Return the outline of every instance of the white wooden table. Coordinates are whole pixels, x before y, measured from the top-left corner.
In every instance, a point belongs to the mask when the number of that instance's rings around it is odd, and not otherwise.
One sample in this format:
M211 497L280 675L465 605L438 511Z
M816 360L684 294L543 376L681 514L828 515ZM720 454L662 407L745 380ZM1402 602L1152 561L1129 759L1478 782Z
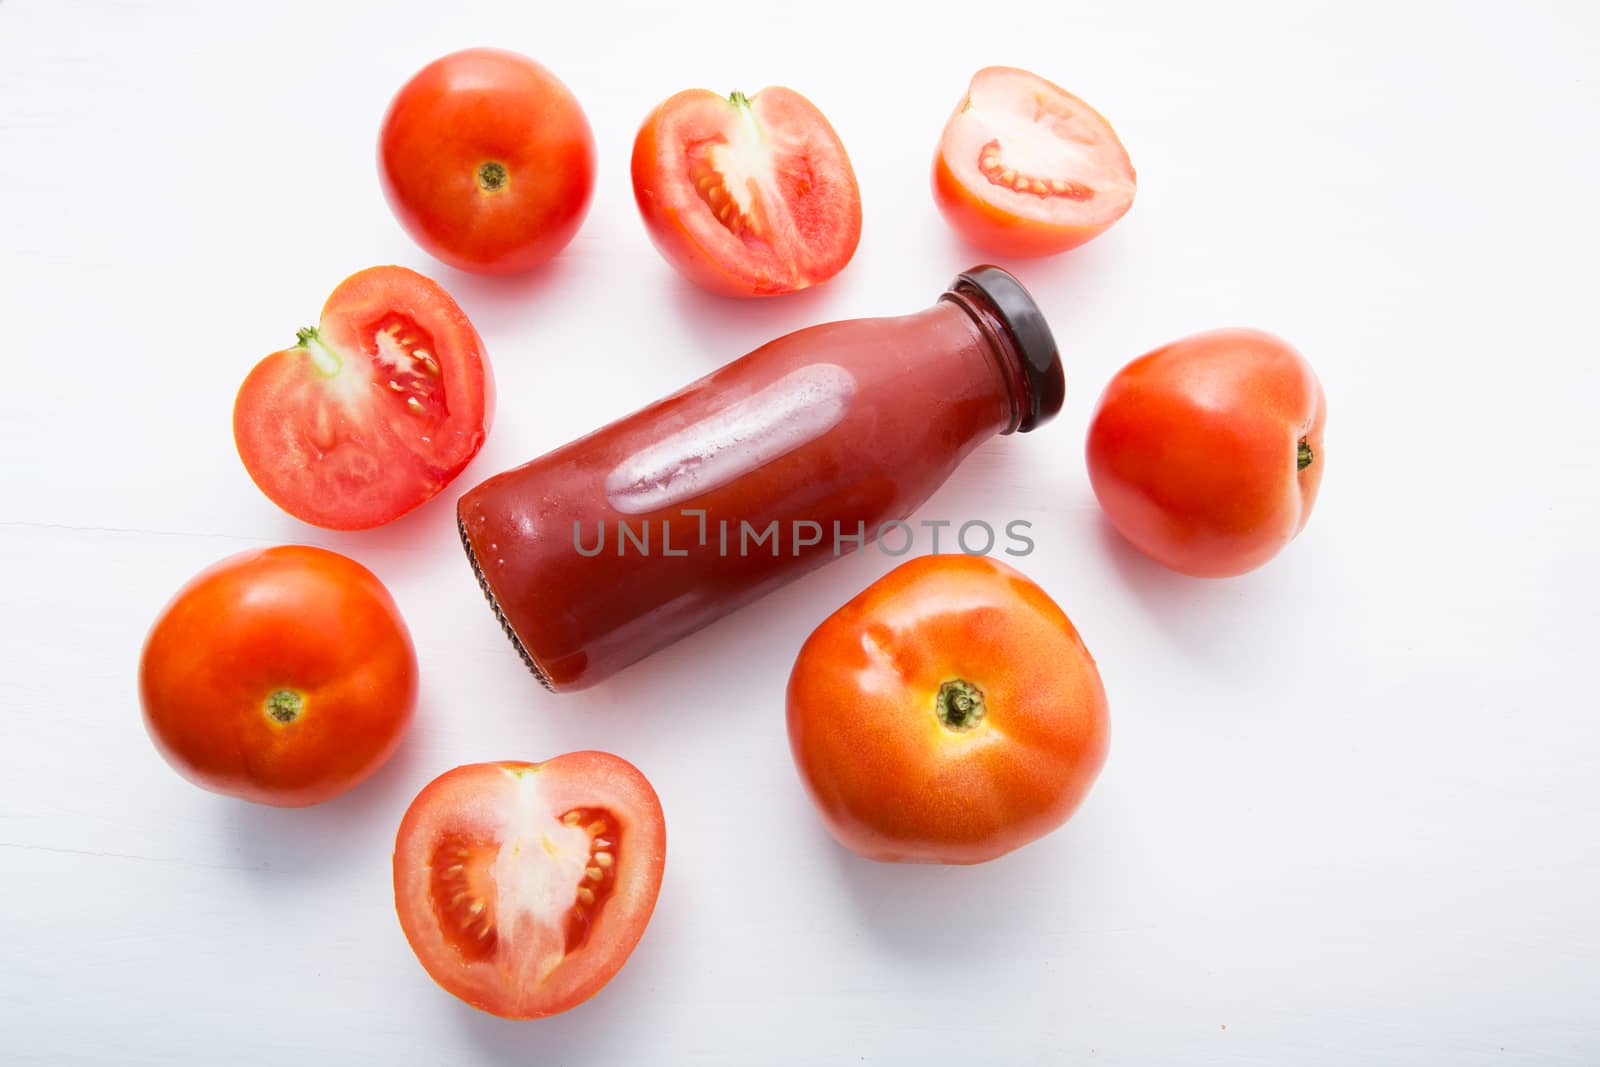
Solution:
M1600 1060L1597 635L1600 630L1599 321L1600 10L1592 5L1200 4L754 4L657 10L636 5L59 3L0 2L0 290L4 699L0 766L0 1059L11 1064L875 1063L1594 1063ZM975 870L876 866L839 850L819 827L793 773L783 726L782 688L796 648L819 619L893 564L876 552L838 563L589 692L552 698L526 674L482 602L452 534L453 491L387 530L341 536L298 525L254 490L232 450L232 394L255 359L287 343L344 275L372 263L403 262L443 281L485 335L500 387L499 419L464 488L646 402L768 338L817 320L918 309L978 256L951 238L925 190L933 142L972 70L996 61L1030 67L1080 93L1115 122L1141 172L1137 204L1108 236L1062 259L1013 264L1051 315L1070 367L1067 409L1044 431L986 445L921 515L1035 523L1028 572L1063 603L1101 663L1113 710L1112 758L1088 803L1063 832ZM473 1012L432 986L405 945L392 911L389 855L399 815L423 782L462 761L550 756L584 746L622 753L655 781L669 817L669 859L658 911L633 960L597 999L561 1018L515 1025ZM413 734L392 763L356 792L309 812L255 808L196 791L167 770L143 735L133 683L141 638L166 597L203 564L249 546L294 541L325 545L369 564L394 591L419 643L424 694ZM1121 363L1162 341L1225 323L1280 331L1312 359L1331 399L1325 490L1306 535L1266 570L1229 583L1187 581L1145 562L1107 530L1085 480L1081 439L1096 393ZM671 91L794 85L828 113L852 154L865 198L865 236L853 265L829 286L788 300L735 304L694 292L651 251L631 199L626 162L638 121ZM593 213L567 253L534 278L482 281L433 264L394 224L376 186L374 138L389 95L427 59L479 42L532 53L573 86L596 128L601 170Z

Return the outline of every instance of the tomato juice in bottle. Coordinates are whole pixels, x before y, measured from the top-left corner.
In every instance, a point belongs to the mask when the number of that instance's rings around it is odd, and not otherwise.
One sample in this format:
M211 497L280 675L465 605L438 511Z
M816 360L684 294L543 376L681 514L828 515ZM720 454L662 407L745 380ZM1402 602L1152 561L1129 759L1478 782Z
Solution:
M933 306L910 315L823 323L780 337L643 409L475 487L457 505L460 536L485 594L526 664L549 689L563 691L586 687L832 559L863 547L920 506L978 444L996 434L1030 431L1058 412L1064 395L1063 367L1044 317L1020 283L1002 269L984 266L962 273Z

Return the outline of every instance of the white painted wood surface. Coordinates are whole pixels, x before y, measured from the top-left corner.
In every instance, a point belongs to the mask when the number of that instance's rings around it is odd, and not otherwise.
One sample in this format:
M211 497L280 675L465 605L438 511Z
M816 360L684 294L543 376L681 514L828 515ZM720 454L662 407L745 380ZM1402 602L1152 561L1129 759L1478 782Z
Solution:
M0 741L0 1059L12 1064L533 1063L1592 1063L1600 1061L1597 654L1600 506L1596 288L1600 10L1592 5L870 4L693 5L48 3L0 2L0 279L4 728ZM459 489L634 408L770 337L817 320L920 308L977 255L950 237L926 191L934 139L973 69L1001 61L1056 78L1112 117L1141 172L1134 210L1104 239L1058 260L1013 264L1051 314L1070 366L1067 410L1037 435L988 444L921 514L934 518L1032 519L1038 549L1025 568L1065 605L1101 663L1114 714L1112 757L1088 804L1063 832L976 870L879 867L840 851L814 820L786 751L781 692L795 650L814 624L893 562L873 553L832 566L587 693L553 698L534 686L486 611L452 535L453 492L386 530L341 536L298 525L255 492L234 455L228 422L234 389L256 359L286 343L345 274L374 263L403 262L442 280L485 335L501 389L498 424ZM248 546L295 540L329 546L369 564L395 592L419 644L425 691L414 732L392 764L356 792L310 812L254 808L196 791L167 770L142 734L133 679L142 635L169 593L206 563ZM404 943L391 909L389 853L400 813L422 783L461 761L549 756L583 746L618 751L653 778L669 815L669 864L657 914L631 963L595 1000L561 1018L514 1025L473 1012L432 986ZM1156 343L1223 323L1275 329L1307 352L1330 395L1326 489L1307 533L1280 560L1238 581L1205 584L1165 573L1121 544L1098 516L1080 458L1087 412L1113 370ZM825 109L853 153L867 221L857 260L831 285L788 300L734 304L690 290L651 250L631 201L626 162L638 121L673 90L792 84ZM373 142L387 98L415 68L444 51L481 42L521 49L553 67L585 104L599 140L600 178L592 215L567 253L531 279L480 281L432 263L393 223L377 189Z

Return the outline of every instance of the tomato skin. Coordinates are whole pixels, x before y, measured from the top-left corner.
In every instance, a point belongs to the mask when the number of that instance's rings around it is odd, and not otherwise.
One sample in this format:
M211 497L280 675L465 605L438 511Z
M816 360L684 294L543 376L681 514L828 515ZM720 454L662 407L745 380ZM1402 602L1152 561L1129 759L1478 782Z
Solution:
M830 832L846 847L874 861L968 864L991 860L1043 836L1063 823L1080 804L1104 763L1109 739L1108 705L1096 665L1068 618L1043 590L1012 568L989 557L943 555L914 558L884 576L824 621L804 644L790 677L787 704L791 748L803 781ZM942 688L960 680L980 691L985 709L982 719L965 731L946 725L936 709Z
M448 992L476 1008L509 1019L532 1019L563 1012L592 997L619 971L637 945L654 910L665 862L665 822L655 790L635 767L610 753L582 750L538 763L508 761L457 766L429 783L408 807L397 834L394 856L394 887L397 915L408 943L431 978ZM587 889L592 894L587 904L578 899Z
M991 67L978 71L946 124L933 164L932 185L935 203L953 229L973 246L1001 256L1038 257L1071 250L1103 233L1132 207L1137 178L1127 153L1108 121L1084 101L1041 77L1017 68ZM1053 134L1035 120L1038 131L1030 134L1017 133L1017 123L991 119L1007 109L1037 113L1048 107L1059 113L1064 128L1069 117L1071 154L1054 160L1033 177L1073 183L1074 195L1021 193L990 180L979 164L989 145L997 144L995 171L1010 161L1027 170L1028 145L1017 146L1018 139L1048 144Z
M379 146L379 170L384 192L397 219L425 251L455 268L480 274L523 273L551 258L571 241L586 216L594 188L596 165L593 132L575 96L549 70L525 56L497 49L475 48L446 55L420 70L395 96L383 122ZM479 172L483 163L501 163L504 182L493 188Z
M963 240L974 247L998 256L1025 258L1036 258L1070 251L1102 233L1108 227L1100 225L1058 225L1042 222L1029 223L985 201L957 178L941 152L934 162L933 183L935 201L947 222Z
M481 448L492 422L495 398L493 377L481 339L456 301L432 280L400 266L379 266L360 271L344 280L328 298L316 329L301 331L302 343L264 358L249 373L236 396L233 415L235 445L251 479L280 508L305 522L329 529L356 530L382 525L428 502L462 471ZM338 364L330 374L322 364Z
M1219 578L1241 575L1269 561L1305 527L1315 502L1325 463L1323 436L1327 408L1319 381L1307 361L1283 340L1258 330L1226 329L1191 336L1155 350L1131 362L1113 378L1100 399L1087 436L1087 459L1092 486L1110 522L1141 551L1172 569L1191 576Z
M258 803L290 808L320 803L351 789L385 762L405 735L418 698L417 663L411 639L392 596L370 571L342 555L310 546L282 546L240 553L208 567L181 588L152 625L140 658L139 689L145 724L159 751L180 774L208 790ZM291 722L279 723L267 712L268 700L280 691L292 691L304 700ZM279 703L279 714L291 715L291 708Z
M731 297L769 296L795 291L828 281L848 264L859 244L862 220L859 188L843 144L823 113L801 94L783 87L767 87L746 100L739 92L725 98L701 88L672 95L647 116L637 134L629 165L635 198L649 236L661 255L688 280L709 291ZM752 226L743 214L738 231L719 219L701 185L711 170L696 153L705 144L749 143L740 139L755 128L773 176L765 183L755 176L718 174L712 182L724 195L731 185L754 189L750 199L763 205ZM749 154L735 151L728 154L748 163Z

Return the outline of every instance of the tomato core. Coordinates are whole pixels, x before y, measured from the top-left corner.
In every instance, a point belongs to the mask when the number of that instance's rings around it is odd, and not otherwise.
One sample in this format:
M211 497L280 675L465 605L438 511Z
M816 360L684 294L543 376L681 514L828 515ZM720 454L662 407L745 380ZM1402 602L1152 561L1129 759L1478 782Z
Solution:
M737 89L727 97L740 119L740 133L731 138L718 134L687 145L689 175L698 198L706 204L721 225L736 237L747 234L750 238L760 239L770 230L761 220L760 202L754 186L771 174L772 166L766 148L767 137L753 113L750 99Z
M307 352L318 372L325 377L332 377L338 373L344 363L337 353L323 342L317 330L311 326L298 330L296 334L297 344Z
M433 908L441 930L456 950L473 961L493 956L498 943L495 868L507 849L507 843L453 833L443 837L433 849L430 887ZM620 844L617 819L612 813L600 808L579 808L566 811L559 820L562 826L581 831L587 838L587 850L563 926L563 952L569 955L581 948L616 886L616 863ZM545 834L537 844L553 860L564 847ZM512 846L513 859L519 846Z
M1298 442L1297 465L1297 471L1303 471L1311 465L1314 459L1314 454L1306 438L1302 437Z
M761 230L749 212L752 205L748 196L741 198L731 190L726 176L719 166L716 154L717 142L704 142L689 149L689 167L696 194L711 210L718 221L735 236L747 232L753 237L759 237Z
M498 161L490 160L482 163L477 167L476 178L479 189L485 193L493 194L501 191L509 183L509 172L505 165Z
M277 689L266 698L264 705L265 713L277 723L286 725L298 719L304 710L305 700L303 694L291 689Z
M975 728L985 716L986 710L983 693L978 687L963 679L957 678L942 683L936 697L935 704L940 723L953 732L966 732Z

